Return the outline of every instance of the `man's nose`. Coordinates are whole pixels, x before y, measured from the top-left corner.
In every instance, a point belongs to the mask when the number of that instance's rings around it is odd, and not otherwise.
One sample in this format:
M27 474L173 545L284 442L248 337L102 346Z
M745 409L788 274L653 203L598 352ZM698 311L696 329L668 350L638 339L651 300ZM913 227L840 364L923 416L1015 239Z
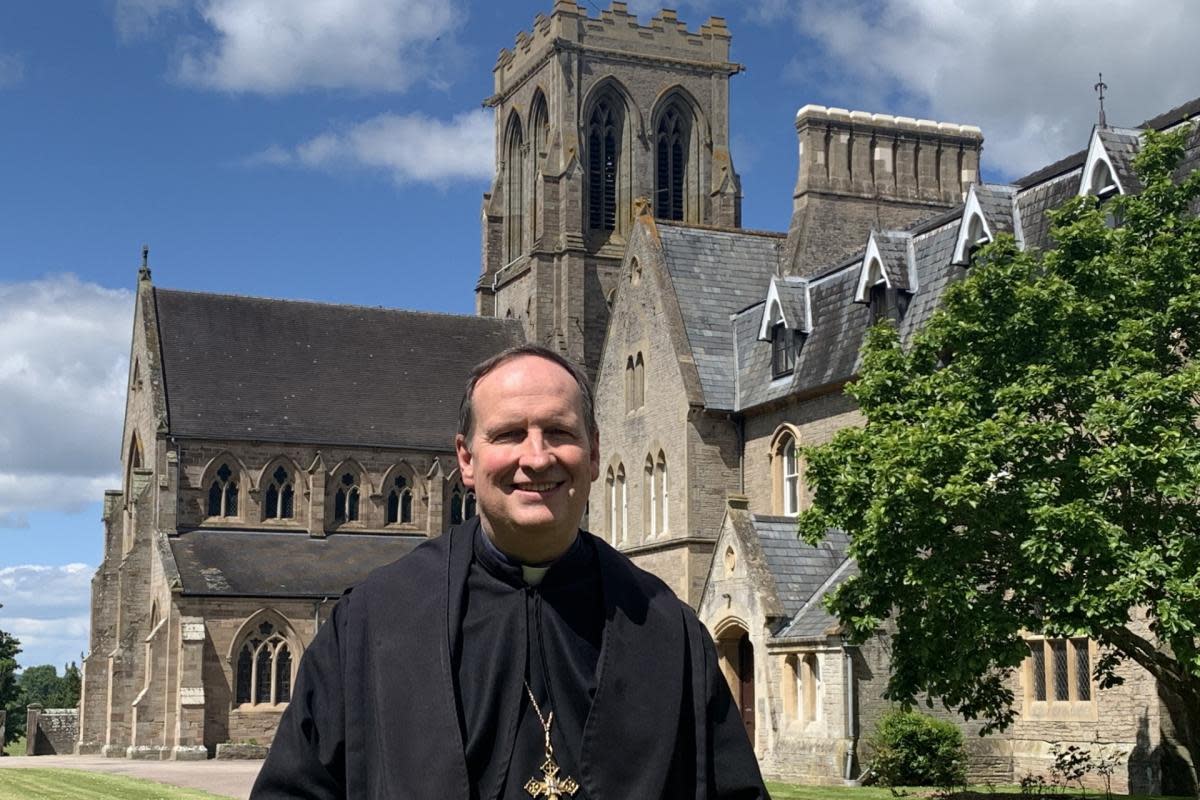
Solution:
M536 430L531 430L525 439L520 460L521 466L534 470L540 470L549 467L553 461L553 457L541 432Z

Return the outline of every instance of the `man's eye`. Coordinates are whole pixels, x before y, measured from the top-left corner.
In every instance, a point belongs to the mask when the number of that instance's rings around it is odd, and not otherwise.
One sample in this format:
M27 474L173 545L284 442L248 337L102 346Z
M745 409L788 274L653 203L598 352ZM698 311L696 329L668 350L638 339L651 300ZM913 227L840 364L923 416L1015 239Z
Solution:
M513 431L503 431L493 436L493 441L502 442L512 442L521 440L524 436L522 431L511 430Z

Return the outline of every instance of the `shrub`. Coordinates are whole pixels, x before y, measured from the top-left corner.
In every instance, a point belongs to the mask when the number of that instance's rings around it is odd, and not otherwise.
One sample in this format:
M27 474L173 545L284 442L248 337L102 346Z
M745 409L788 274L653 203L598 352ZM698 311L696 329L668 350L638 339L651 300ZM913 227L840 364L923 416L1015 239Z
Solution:
M873 735L868 742L874 753L871 767L882 784L892 786L929 786L950 787L965 784L967 758L961 731L954 724L915 712L896 709L889 712L880 720Z

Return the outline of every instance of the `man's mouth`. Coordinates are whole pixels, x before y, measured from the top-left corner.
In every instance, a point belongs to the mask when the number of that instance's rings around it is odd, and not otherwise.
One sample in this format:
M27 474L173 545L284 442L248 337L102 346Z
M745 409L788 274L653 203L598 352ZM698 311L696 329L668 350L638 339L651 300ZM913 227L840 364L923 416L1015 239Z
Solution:
M559 487L563 483L560 481L542 482L518 484L514 485L515 490L539 493L549 492Z

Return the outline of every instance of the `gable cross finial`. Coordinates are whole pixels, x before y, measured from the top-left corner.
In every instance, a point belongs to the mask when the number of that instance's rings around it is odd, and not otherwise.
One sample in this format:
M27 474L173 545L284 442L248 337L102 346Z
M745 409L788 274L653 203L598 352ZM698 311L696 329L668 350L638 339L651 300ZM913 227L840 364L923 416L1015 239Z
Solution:
M1104 82L1102 72L1098 74L1099 80L1094 86L1094 91L1098 92L1099 98L1099 128L1107 128L1104 100L1105 98L1104 91L1109 87Z
M142 262L139 271L139 280L150 280L151 276L151 272L148 263L149 247L147 244L143 244L142 249Z

